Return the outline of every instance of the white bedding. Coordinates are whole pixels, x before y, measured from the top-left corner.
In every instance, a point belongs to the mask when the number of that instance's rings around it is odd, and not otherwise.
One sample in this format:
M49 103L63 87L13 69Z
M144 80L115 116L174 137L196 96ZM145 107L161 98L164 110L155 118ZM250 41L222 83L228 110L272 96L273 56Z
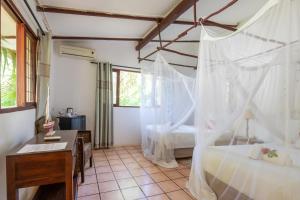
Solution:
M250 150L251 152L252 145L234 145L230 146L209 147L204 154L203 166L205 171L215 176L220 180L230 186L243 193L249 197L256 200L295 200L300 199L300 150L294 149L290 152L290 156L293 161L293 166L282 166L274 164L261 160L253 160L248 157ZM219 168L220 164L223 160L221 171ZM278 150L281 148L277 146L276 149ZM265 147L266 143L261 145ZM250 184L254 182L257 184ZM252 182L251 181L257 179L257 180ZM226 156L226 159L222 159Z
M182 125L180 126L174 130L173 129L170 133L166 133L165 135L165 138L167 138L168 142L173 144L175 148L175 149L184 148L193 148L195 145L195 128L192 126L184 125ZM146 127L149 130L154 128L153 124ZM161 128L156 126L157 130L161 130Z

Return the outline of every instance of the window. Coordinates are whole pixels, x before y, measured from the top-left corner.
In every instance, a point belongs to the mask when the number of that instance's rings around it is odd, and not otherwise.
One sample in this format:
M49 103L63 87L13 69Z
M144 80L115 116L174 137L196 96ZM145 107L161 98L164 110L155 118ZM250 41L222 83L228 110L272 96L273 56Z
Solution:
M21 110L27 108L31 108L35 106L35 74L36 52L36 39L32 33L27 29L25 24L21 22L17 15L10 9L8 5L1 1L1 52L0 75L0 81L1 85L0 90L0 113Z
M0 78L1 82L1 108L8 108L17 106L17 62L16 64L17 59L16 55L17 47L16 39L17 33L17 23L8 13L1 5L1 67L0 65L1 70L1 74Z
M114 69L113 72L113 100L114 106L127 107L139 107L140 105L140 99L141 79L141 75L139 72L135 71L131 71L118 69Z
M36 60L35 53L36 41L28 34L26 34L26 102L27 104L34 103L35 101L35 64Z

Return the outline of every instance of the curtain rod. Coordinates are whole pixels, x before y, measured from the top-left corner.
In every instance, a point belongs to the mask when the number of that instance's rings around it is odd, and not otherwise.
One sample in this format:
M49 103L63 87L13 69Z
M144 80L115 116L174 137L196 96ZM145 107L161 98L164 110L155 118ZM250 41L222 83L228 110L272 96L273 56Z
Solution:
M195 70L197 69L197 66L186 65L174 63L168 63L168 64L181 67L192 68ZM113 67L127 68L130 69L141 70L141 68L129 67L130 66L118 65L112 64ZM145 61L154 62L155 62L155 60L149 59L144 59ZM98 63L94 61L93 61L89 63L96 64Z
M26 6L30 12L32 16L37 24L40 30L41 31L43 36L45 35L45 33L42 28L34 13L33 12L33 11L27 1L28 0L24 0L24 2L26 5Z
M110 64L114 67L126 68L131 69L140 70L140 68L133 67L122 65ZM97 64L98 63L94 61L90 62L93 64Z

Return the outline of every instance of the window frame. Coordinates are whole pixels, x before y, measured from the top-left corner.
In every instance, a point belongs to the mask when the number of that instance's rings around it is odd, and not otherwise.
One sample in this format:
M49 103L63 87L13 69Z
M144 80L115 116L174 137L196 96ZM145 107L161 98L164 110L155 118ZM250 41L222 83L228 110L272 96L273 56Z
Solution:
M0 105L0 114L4 113L8 113L25 110L34 109L36 108L36 73L37 43L39 38L36 35L15 6L14 4L6 0L1 1L1 5L12 18L16 21L17 25L16 37L17 49L17 96L16 98L17 104L15 107L5 108L1 108L1 102ZM32 46L33 48L31 51L32 55L31 59L32 63L32 73L34 74L33 81L34 88L33 93L34 102L26 102L26 44L26 40L27 34L31 40L32 39L34 45ZM0 47L1 49L1 42ZM1 32L0 35L1 37Z
M120 77L121 71L129 72L138 73L140 74L141 72L140 71L135 70L122 69L118 68L113 68L112 70L114 74L115 71L117 75L116 79L117 77L116 88L116 102L117 103L113 104L113 107L130 108L140 108L140 106L124 106L120 105Z
M36 106L36 71L37 53L37 41L33 35L28 31L28 33L26 30L25 37L25 42L27 37L30 39L31 45L31 64L32 62L31 69L32 73L33 77L32 77L33 91L33 100L32 102L28 102L27 100L27 96L25 96L25 105L30 107L31 106L37 107ZM27 45L26 47L27 42L26 41L25 43L25 80L25 95L27 95L27 83L26 79L27 71L26 60L27 56L26 51L27 53Z

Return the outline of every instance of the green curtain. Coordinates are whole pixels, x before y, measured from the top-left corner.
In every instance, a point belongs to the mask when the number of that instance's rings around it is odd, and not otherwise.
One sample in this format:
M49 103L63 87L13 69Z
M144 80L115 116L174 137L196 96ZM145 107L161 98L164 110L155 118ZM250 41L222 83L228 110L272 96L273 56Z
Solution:
M108 148L113 145L113 104L112 81L112 68L111 64L107 63L97 63L97 80L96 85L97 83L96 96L96 108L95 125L96 123L94 138L94 148Z

